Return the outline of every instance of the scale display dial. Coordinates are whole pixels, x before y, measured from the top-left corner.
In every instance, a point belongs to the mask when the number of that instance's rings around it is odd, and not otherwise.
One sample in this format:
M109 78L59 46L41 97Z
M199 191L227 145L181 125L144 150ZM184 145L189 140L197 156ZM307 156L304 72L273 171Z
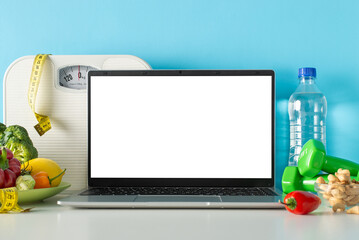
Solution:
M86 89L87 87L87 75L88 71L93 70L98 70L97 68L89 66L81 65L74 65L72 66L67 66L59 69L59 85L66 88L79 90Z

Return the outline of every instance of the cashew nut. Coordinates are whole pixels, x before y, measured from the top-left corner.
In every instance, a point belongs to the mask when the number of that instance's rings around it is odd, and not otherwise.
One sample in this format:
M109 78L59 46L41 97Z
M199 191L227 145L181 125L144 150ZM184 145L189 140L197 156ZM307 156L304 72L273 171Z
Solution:
M332 207L333 206L338 203L341 203L345 205L345 201L344 203L343 199L339 199L334 197L330 197L332 198L329 198L329 203Z
M342 191L340 191L337 187L335 190L334 188L331 192L331 193L333 196L333 197L341 199L345 198L348 196Z
M349 186L347 186L345 193L348 195L359 195L359 187L353 187L353 188Z
M342 170L341 174L347 176L351 177L350 176L350 171L347 169L343 169L345 170Z
M331 184L335 183L339 181L338 178L331 174L328 175L328 180L330 184Z
M343 199L345 202L349 202L350 201L354 198L356 197L352 195L347 195L347 197Z
M346 213L351 214L359 214L359 206L354 206L356 207L353 207L347 210Z
M340 182L343 182L348 184L351 180L350 175L348 176L349 175L340 174L337 176Z
M333 211L336 212L341 212L345 211L345 204L341 203L336 203L332 208Z
M347 207L348 206L352 206L355 205L359 203L359 195L357 196L356 196L352 199L351 200L346 202Z
M321 184L325 184L326 183L323 177L319 176L321 177L319 177L316 179L316 183Z

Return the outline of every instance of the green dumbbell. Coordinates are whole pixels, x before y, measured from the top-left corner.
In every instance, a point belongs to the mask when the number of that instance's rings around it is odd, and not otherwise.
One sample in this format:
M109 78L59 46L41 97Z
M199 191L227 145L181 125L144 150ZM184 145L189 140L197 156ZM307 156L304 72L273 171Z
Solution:
M298 167L299 171L302 176L313 177L317 175L321 170L328 173L334 173L340 168L349 170L352 176L357 176L359 168L359 164L351 161L339 158L326 155L325 148L322 142L312 139L305 143L300 153L298 160Z
M326 182L328 182L328 175L330 174L324 174L318 175L312 178L310 177L305 177L301 176L298 167L292 166L288 166L290 167L286 167L283 173L282 180L282 188L284 193L289 193L293 191L299 190L315 192L314 186L316 181L318 177L323 177ZM359 182L359 173L357 177L351 175L351 179L355 179Z

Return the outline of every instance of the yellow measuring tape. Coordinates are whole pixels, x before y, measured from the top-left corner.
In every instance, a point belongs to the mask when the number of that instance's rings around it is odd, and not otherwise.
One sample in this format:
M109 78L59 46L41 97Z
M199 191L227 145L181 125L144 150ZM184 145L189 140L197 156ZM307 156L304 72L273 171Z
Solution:
M17 204L18 200L18 193L16 188L14 187L10 188L0 189L0 201L1 205L0 209L0 213L12 213L27 212L31 210L29 209L23 209Z
M40 81L43 68L46 59L49 54L39 54L35 57L33 65L30 79L30 83L28 93L28 101L31 108L38 122L34 127L40 136L41 136L51 129L51 125L50 120L48 116L39 114L35 112L35 105L37 93Z

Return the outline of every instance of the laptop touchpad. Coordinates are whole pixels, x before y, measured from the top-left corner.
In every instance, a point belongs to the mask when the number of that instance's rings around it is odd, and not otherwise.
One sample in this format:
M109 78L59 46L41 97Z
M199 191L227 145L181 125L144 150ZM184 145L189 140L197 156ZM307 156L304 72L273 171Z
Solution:
M177 196L167 195L169 196L163 195L159 196L151 195L139 195L135 200L135 202L221 202L221 198L218 196Z

